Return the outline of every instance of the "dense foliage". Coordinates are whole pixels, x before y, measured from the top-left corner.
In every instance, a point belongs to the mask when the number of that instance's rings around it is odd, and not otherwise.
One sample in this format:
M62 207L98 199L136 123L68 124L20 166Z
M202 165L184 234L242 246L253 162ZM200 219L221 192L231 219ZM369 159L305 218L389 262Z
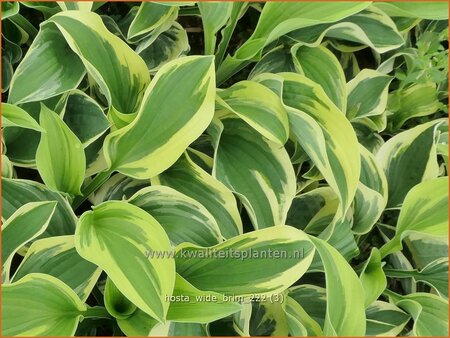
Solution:
M448 336L448 3L444 2L197 2L2 2L2 336L184 335L329 336L381 335Z

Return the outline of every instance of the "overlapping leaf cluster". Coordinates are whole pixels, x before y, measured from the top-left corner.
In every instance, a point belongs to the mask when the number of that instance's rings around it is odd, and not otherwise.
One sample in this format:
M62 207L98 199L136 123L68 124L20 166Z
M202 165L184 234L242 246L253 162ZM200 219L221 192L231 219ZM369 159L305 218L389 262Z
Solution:
M90 2L2 2L2 334L6 336L185 335L298 336L407 335L448 336L448 125L447 121L448 79L448 4L444 2L280 2L258 3L234 2L170 2L118 3ZM210 255L211 251L225 253L254 253L249 257ZM284 253L283 257L267 256L267 251Z

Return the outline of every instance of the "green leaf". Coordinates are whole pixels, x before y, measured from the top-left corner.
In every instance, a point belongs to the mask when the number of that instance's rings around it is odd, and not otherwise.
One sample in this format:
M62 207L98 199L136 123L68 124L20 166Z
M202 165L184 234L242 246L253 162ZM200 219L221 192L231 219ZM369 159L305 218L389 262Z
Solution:
M352 121L367 117L382 115L385 111L388 99L388 91L389 85L393 78L382 73L369 69L363 69L359 74L347 83L348 98L347 117Z
M179 275L177 274L174 291L172 297L181 298L181 300L171 302L167 316L167 320L178 322L195 323L207 323L227 316L240 310L241 309L241 305L235 301L230 300L219 293L207 291L202 291L196 288Z
M217 102L216 107L216 114L225 114L229 112L236 114L266 138L282 146L286 143L289 136L289 125L287 113L279 97L272 91L259 83L251 81L241 81L228 88L217 92L220 98Z
M143 101L138 114L131 124L108 135L104 147L106 160L110 171L118 171L133 178L147 179L159 174L171 166L181 155L191 142L198 138L211 121L214 109L215 83L214 79L213 58L206 56L191 56L172 61L161 68L146 91ZM176 91L177 95L173 95Z
M58 5L60 6L63 11L74 10L78 10L91 11L93 5L93 1L82 1L84 2L78 1L73 1L69 2L57 1Z
M138 54L145 50L154 44L162 34L168 31L176 23L175 19L176 20L178 12L176 10L172 11L170 16L167 16L166 20L161 22L157 27L150 32L145 35L134 38L130 40L130 43L136 43L135 39L139 41L136 42L138 43L135 50ZM132 13L134 8L129 12Z
M216 35L221 28L225 26L230 17L232 13L233 7L233 3L229 2L199 2L198 5L203 25L204 36L205 52L204 54L206 55L215 53L216 41Z
M284 225L288 209L295 195L296 188L294 171L286 150L273 142L264 138L239 118L226 118L211 125L209 131L213 138L215 146L215 151L213 175L238 195L245 207L255 229L270 227L276 225ZM241 164L236 167L236 163Z
M9 127L18 127L35 130L35 131L42 132L43 130L39 125L34 118L29 115L26 111L17 106L5 103L1 103L2 119L2 128Z
M238 21L246 12L249 6L249 3L241 2L233 2L230 16L225 27L221 31L221 40L217 48L216 56L215 60L216 62L216 66L219 66L222 62L230 42Z
M386 277L382 268L381 256L377 248L373 248L369 257L365 263L361 272L360 277L361 283L363 287L365 295L365 306L367 307L375 301L382 293L385 289L387 285Z
M297 43L291 50L293 57L293 61L297 69L298 73L303 75L320 85L330 99L342 112L346 112L347 100L347 92L344 72L338 60L331 51L323 46L319 46L311 48Z
M251 316L249 319L249 336L287 336L289 332L289 320L285 310L286 304L285 300L281 301L281 294L277 300L278 301L271 301L268 299L256 299L251 304Z
M171 250L170 242L160 224L151 216L141 209L125 202L115 201L109 201L94 207L93 211L86 212L81 217L75 233L75 245L78 252L85 259L97 265L105 271L120 291L140 309L160 321L164 321L168 308L168 303L165 299L166 294L171 296L175 280L175 266L174 259L169 257L147 257L148 251L167 252Z
M448 265L449 267L448 257L443 257L435 260L431 262L427 265L420 271L416 270L405 270L385 269L386 274L390 277L401 278L408 278L412 277L417 282L423 282L429 285L434 288L439 294L443 298L448 299Z
M7 287L37 275L46 280L33 294L10 302L20 318L9 319L11 335L136 336L334 336L448 335L448 190L448 83L448 41L447 3L414 4L361 2L148 2L121 4L87 1L38 3L2 3L2 110L2 222L5 226L2 278ZM21 216L28 207L44 205L53 206L46 217ZM11 235L11 226L18 218L23 226ZM60 297L61 287L69 293Z
M228 299L219 293L198 290L177 274L174 291L170 298L171 300L166 320L178 323L207 323L227 316L240 310L241 305ZM106 285L105 297L105 301L107 308L113 305L116 307L108 312L117 317L119 326L124 327L127 332L137 331L129 328L134 324L142 334L146 335L155 323L154 319L138 309L136 310L133 304L123 297L119 290L115 289L109 278ZM122 309L121 313L117 313L116 309Z
M104 299L105 307L110 315L117 319L117 320L126 319L133 315L137 311L137 307L125 297L115 285L110 278L107 278L105 286L104 295ZM154 319L147 315L151 323Z
M296 305L300 306L291 298L289 300L288 298L288 303L286 306L286 316L288 321L288 325L289 335L292 336L307 336L309 335L305 327L300 321L298 318L301 318L301 314L300 309Z
M1 228L2 232L2 281L8 282L9 278L9 271L14 254L24 245L44 232L56 208L56 202L32 202L24 205L18 209L3 223Z
M421 292L402 296L387 290L386 295L388 295L391 301L411 315L414 321L414 325L411 333L416 336L448 336L448 301L441 298L435 295Z
M386 259L390 265L397 269L414 269L410 261L401 251L389 255ZM407 293L412 293L417 291L416 285L412 279L404 279L399 281L403 289ZM378 230L380 231L381 236L384 241L388 241L390 237L385 234L391 234L395 232L395 228L380 223L378 226Z
M65 11L52 16L47 22L55 24L61 32L70 47L79 57L85 66L88 73L99 87L101 93L105 96L110 108L111 119L116 122L129 123L138 109L144 90L149 82L150 78L147 68L144 62L126 43L106 29L99 15L92 12L80 11Z
M425 19L432 20L444 20L448 19L448 3L444 2L440 2L426 1L428 2L406 3L399 2L389 3L375 3L375 6L381 9L386 13L391 16L396 17L408 17Z
M146 48L139 51L139 54L145 62L149 70L152 74L159 70L164 65L169 62L178 58L187 53L190 49L187 33L185 29L177 22L173 22L172 26L167 30L161 33L155 40L155 41Z
M156 177L152 178L152 184L166 185L200 202L214 217L219 227L221 234L226 238L230 238L243 233L242 223L237 206L236 200L232 193L224 184L217 180L193 162L186 151L173 166Z
M213 163L214 161L212 157L205 153L209 152L208 148L211 146L210 139L205 135L203 135L196 141L199 142L198 146L202 151L189 147L185 153L192 157L193 162L196 164L208 173L212 173Z
M374 155L362 146L360 146L361 162L360 182L356 193L353 207L354 209L352 231L357 234L363 234L368 233L380 218L386 206L388 197L388 189L387 180L382 167L377 162Z
M37 32L36 28L31 25L27 19L23 17L20 13L15 14L17 15L12 16L7 20L2 21L2 25L3 27L2 31L2 35L6 37L9 41L19 46L21 46L26 43L29 43L31 39L35 38L38 32Z
M299 71L296 67L294 63L293 57L289 49L282 45L274 48L265 54L257 63L253 68L248 77L248 79L252 79L260 74L267 73L294 72Z
M7 1L1 3L2 10L1 19L4 20L8 18L9 17L16 15L19 11L20 7L18 2L5 2Z
M28 203L32 202L53 201L57 202L56 208L45 231L40 237L48 237L74 234L77 220L67 200L58 193L50 190L44 185L40 183L27 180L2 178L2 217L7 219L13 215L19 208Z
M351 15L357 13L367 7L370 3L366 2L356 3L338 3L328 4L276 2L270 2L265 4L260 16L258 23L251 37L238 49L233 57L227 57L221 66L218 71L218 83L220 83L238 70L245 61L259 58L263 48L271 42L288 33L297 29L308 27L328 22L335 22L343 18Z
M279 75L261 75L258 80L267 85L272 86L272 83L282 83L282 95L284 103L288 108L291 132L297 141L339 197L340 201L340 206L336 216L336 220L344 216L352 201L356 191L360 169L359 147L355 133L350 123L328 97L320 86L304 76L292 73L283 73Z
M78 90L75 90L68 93L68 94L64 101L64 107L62 115L63 119L66 124L82 143L84 148L91 144L101 136L110 126L110 124L102 109L98 103L86 94Z
M7 57L6 51L3 47L1 50L2 54L1 62L2 62L1 68L2 76L2 90L1 92L3 93L9 90L10 85L13 75L14 70L13 67L12 63L8 56Z
M330 41L333 47L344 52L353 52L364 48L367 46L381 54L400 47L404 42L403 38L392 19L383 12L375 7L366 5L363 10L336 23L330 23L317 25L313 27L305 28L296 30L288 34L290 38L301 43L312 47L320 44L326 37L334 39ZM369 3L359 3L360 5Z
M298 302L292 298L288 296L286 302L286 316L288 321L289 331L290 336L323 336L322 330L318 323L308 315L308 314Z
M145 336L150 335L152 328L158 326L158 320L154 319L144 312L138 309L132 314L132 315L124 319L117 319L117 323L122 332L129 336ZM169 321L165 323L170 323Z
M311 263L314 253L314 248L306 234L294 228L286 226L278 226L254 231L235 237L215 246L208 248L204 248L187 243L178 246L176 257L177 272L197 289L217 292L227 295L241 296L258 294L265 295L271 295L279 293L291 285L305 273ZM274 251L278 259L274 258Z
M389 95L388 109L393 114L389 117L393 124L392 128L395 130L401 128L403 124L411 118L431 115L440 109L442 105L438 99L438 91L435 83L426 83L422 84L414 84L410 87L396 90Z
M365 331L364 290L361 283L356 274L347 262L336 249L324 241L315 237L309 236L321 258L324 267L327 287L326 292L327 301L326 314L323 332L325 336L337 335L342 336L364 335Z
M86 301L100 275L101 271L98 267L80 257L75 248L74 238L71 234L70 236L60 236L42 239L33 242L27 252L23 260L12 278L13 281L18 280L31 273L41 273L55 277L63 282L76 292L78 296L82 301Z
M357 257L360 253L358 246L351 228L351 222L345 219L335 224L333 231L330 236L327 240L327 243L331 245L349 262L352 258ZM326 238L325 234L327 234L327 229L318 237ZM322 268L319 270L323 270Z
M255 304L249 300L245 300L241 302L242 308L239 312L234 313L232 319L232 324L234 331L243 336L250 336L250 323L252 312L252 304ZM222 323L232 318L226 318L221 321L217 321L216 323ZM210 332L210 334L214 334L214 332ZM211 323L210 325L209 327L211 327Z
M380 301L376 301L367 307L366 312L366 336L396 336L400 334L410 319L410 316L396 306L390 303Z
M437 128L443 123L443 120L435 120L417 126L395 135L381 146L375 157L385 171L389 189L388 194L389 197L387 207L396 207L402 204L403 200L410 189L422 181L434 178L438 176L439 170L437 161L435 136L437 132Z
M33 273L12 284L2 286L2 335L7 336L73 336L80 320L86 307L80 300L73 290L56 278L43 274L35 274Z
M296 286L290 288L288 295L304 308L309 316L322 327L324 326L325 318L327 311L327 298L326 289L318 286L307 284L304 284Z
M142 189L133 195L128 201L129 203L137 206L144 210L154 217L162 226L173 244L177 245L183 242L188 242L204 246L209 246L217 244L223 240L218 225L213 217L204 206L195 200L169 187L152 185L153 186Z
M339 206L339 200L337 196L330 187L320 187L296 196L289 210L286 223L294 226L311 234L315 234L317 235L331 223Z
M13 178L15 174L14 169L14 167L11 162L8 158L7 156L2 154L1 157L1 164L2 178Z
M166 322L166 324L158 324L150 331L149 336L206 336L209 334L206 329L204 325L195 323L186 323L170 322Z
M405 199L399 215L396 234L400 235L401 232L410 231L424 232L431 235L442 236L446 236L448 233L447 225L448 213L447 203L448 205L448 177L441 177L435 179L422 182L409 191Z
M84 180L86 161L82 145L80 141L57 114L42 104L40 114L40 125L46 131L42 135L36 153L36 164L40 175L48 187L53 190L67 193L73 195L77 195L81 194L80 188Z
M56 26L47 23L42 25L38 35L33 41L27 53L20 63L15 71L11 82L8 102L15 104L26 102L38 101L46 99L76 88L78 86L85 74L85 69L83 64L76 54L68 50L67 43Z
M382 257L402 249L402 240L412 233L420 233L440 237L448 237L448 177L442 177L434 179L425 181L417 185L408 192L403 203L397 223L395 236L387 243L380 250Z
M21 2L21 5L40 11L44 14L52 15L60 11L61 10L59 6L56 1L54 2L29 1L23 1L25 2Z
M363 146L372 153L376 154L379 149L385 142L384 139L374 130L378 129L378 124L367 125L360 123L354 123L353 126L359 142ZM383 126L386 121L383 117ZM368 119L367 119L364 121L373 121Z
M426 235L422 233L411 233L404 241L412 255L412 259L415 264L416 268L422 269L434 261L444 257L448 257L448 239L446 238L433 236L431 235ZM408 266L406 267L402 266L401 269L412 269L412 266Z
M149 186L149 180L138 180L125 176L121 174L115 174L104 183L94 194L90 196L89 200L91 201L93 205L97 205L103 202L110 200L121 200L131 198L131 196L139 191L139 190Z
M8 151L8 156L16 166L21 167L36 169L35 158L38 145L42 133L34 130L16 127L5 128L3 133L5 145ZM21 104L19 105L21 109L25 110L32 118L38 122L42 103L52 110L58 111L56 106L61 96L57 96L40 102L33 102Z
M143 2L139 7L136 15L130 25L127 34L127 39L132 39L150 32L167 23L167 21L172 21L173 17L177 15L178 11L178 7L176 5L170 6L163 5L158 3L150 2Z
M392 55L387 55L388 57L384 60L380 64L377 69L377 71L385 74L388 74L398 69L403 64L398 60L404 61L408 64L413 63L415 57L417 57L417 50L410 48L405 48L398 52L397 52Z
M447 170L448 172L449 164L448 158L449 148L448 146L449 136L448 132L442 131L439 138L437 145L437 154L441 156L443 159Z
M14 165L27 168L35 168L35 158L36 152L39 142L42 133L32 129L28 129L20 127L11 126L3 129L3 137L6 149L4 150ZM36 103L29 103L23 104L19 107L25 111L38 123L39 119L40 103L34 102Z

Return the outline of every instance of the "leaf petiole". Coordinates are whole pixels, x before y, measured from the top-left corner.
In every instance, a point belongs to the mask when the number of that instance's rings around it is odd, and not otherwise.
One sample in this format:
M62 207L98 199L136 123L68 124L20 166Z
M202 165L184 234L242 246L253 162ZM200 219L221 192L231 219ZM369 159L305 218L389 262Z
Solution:
M95 307L88 307L86 311L86 312L83 313L83 317L86 318L101 318L110 319L112 318L110 314L108 312L105 307L97 306L93 306Z
M82 194L79 196L75 197L72 206L74 210L78 208L88 197L105 183L110 177L112 173L112 171L103 171L105 172L101 172L84 187L82 189Z

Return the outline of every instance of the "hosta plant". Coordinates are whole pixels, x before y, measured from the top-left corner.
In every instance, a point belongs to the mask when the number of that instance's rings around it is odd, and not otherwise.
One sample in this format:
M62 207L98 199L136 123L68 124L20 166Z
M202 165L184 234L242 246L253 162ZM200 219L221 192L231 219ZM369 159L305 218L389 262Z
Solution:
M328 336L448 336L448 3L438 2L2 2L2 336Z

